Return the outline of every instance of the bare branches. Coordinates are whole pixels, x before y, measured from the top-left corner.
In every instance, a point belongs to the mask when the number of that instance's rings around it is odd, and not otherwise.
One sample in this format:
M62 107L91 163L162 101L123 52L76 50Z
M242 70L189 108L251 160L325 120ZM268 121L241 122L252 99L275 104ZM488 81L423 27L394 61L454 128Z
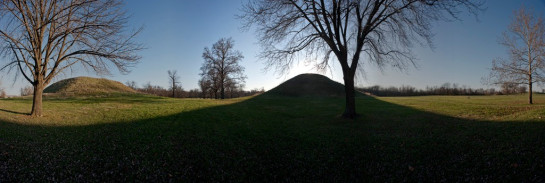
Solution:
M273 69L282 74L286 74L294 62L298 61L298 55L302 55L310 62L316 62L316 69L325 70L330 63L330 55L334 54L342 69L347 99L347 110L343 116L351 118L355 117L354 78L357 70L364 71L360 59L363 55L369 63L378 65L381 69L387 65L403 70L415 64L415 58L412 54L410 48L416 43L433 47L432 42L431 22L440 19L446 20L449 16L456 18L460 7L469 9L469 11L475 13L480 9L481 3L474 0L327 0L258 0L249 2L243 7L244 14L240 17L245 23L243 27L247 28L256 25L260 43L263 48L260 57L265 60L266 69Z
M171 83L172 97L176 98L176 90L179 86L181 89L181 86L177 84L181 83L179 81L180 78L177 73L177 70L168 70L168 75L170 83Z
M508 49L509 59L501 59L493 61L491 77L493 80L493 84L513 83L526 84L530 84L544 80L543 76L545 67L544 58L545 60L545 23L541 17L534 17L531 12L527 12L523 7L519 11L515 12L515 16L507 31L503 33L500 43Z
M509 59L499 59L493 61L490 76L489 74L487 84L503 85L510 84L523 84L528 85L529 91L529 103L532 104L532 87L533 83L543 83L545 80L545 21L540 17L535 17L531 12L527 12L523 6L520 10L515 12L515 16L512 22L508 27L508 31L504 32L501 38L500 43L508 49Z
M202 79L198 82L204 92L209 89L215 94L220 90L221 99L225 99L225 88L231 88L232 85L239 85L243 84L246 77L244 74L244 67L240 66L239 64L243 57L242 53L238 50L234 50L234 41L230 38L222 38L211 47L213 49L205 48L202 56L205 61L201 68L201 73Z
M127 73L129 68L141 58L135 53L144 48L134 41L134 36L138 34L140 29L126 35L127 17L121 7L121 0L2 0L0 4L0 54L13 60L1 68L5 70L15 70L40 91L45 86L55 77L66 69L79 65L91 69L99 74L110 74L110 68L115 67L122 73Z
M120 7L121 3L119 0L55 0L51 1L39 0L18 1L0 1L0 11L3 16L0 19L0 39L4 43L1 48L16 50L18 52L1 52L8 57L19 58L28 68L32 70L33 80L39 79L40 75L46 84L54 77L64 69L72 66L74 62L78 62L91 68L100 74L109 74L110 64L123 73L128 72L128 68L134 64L140 57L133 53L143 48L132 40L139 30L125 36L127 18Z
M329 62L323 60L331 57L326 53L334 53L343 66L351 70L356 70L361 52L368 57L369 62L381 66L389 65L403 70L414 63L415 58L409 49L415 43L433 47L432 41L431 22L438 19L448 20L448 17L455 17L460 11L460 7L466 8L475 13L480 9L481 2L454 0L441 1L433 0L422 1L412 0L407 1L393 0L337 0L333 1L317 0L308 1L298 0L262 0L248 2L243 9L244 13L240 18L245 22L244 27L256 25L260 42L264 49L260 57L266 60L267 67L285 73L298 56L291 56L304 51L304 57L310 60L319 60L322 65ZM323 59L314 59L319 55ZM273 45L282 45L282 47L277 47ZM318 68L326 68L322 66Z

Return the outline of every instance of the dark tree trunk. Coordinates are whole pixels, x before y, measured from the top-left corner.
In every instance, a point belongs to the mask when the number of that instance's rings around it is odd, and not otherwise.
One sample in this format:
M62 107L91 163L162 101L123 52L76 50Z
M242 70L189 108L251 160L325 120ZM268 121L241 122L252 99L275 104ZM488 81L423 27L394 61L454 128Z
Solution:
M221 99L225 99L225 90L223 84L222 84L220 92L221 98Z
M533 104L532 93L532 86L533 84L530 80L529 85L529 89L528 94L529 92L528 96L529 104Z
M39 83L34 86L33 104L31 114L31 116L36 117L41 117L42 115L42 99L43 91L44 87L42 83Z
M358 116L356 112L355 99L354 80L353 76L351 76L347 73L348 74L344 74L345 94L346 101L345 104L345 110L342 116L345 118L354 119Z
M221 83L220 84L220 95L221 99L225 99L225 89L224 85L225 81L225 77L222 75L224 74L223 71L221 72L222 76L220 76ZM225 61L222 61L222 69L223 67L223 62Z

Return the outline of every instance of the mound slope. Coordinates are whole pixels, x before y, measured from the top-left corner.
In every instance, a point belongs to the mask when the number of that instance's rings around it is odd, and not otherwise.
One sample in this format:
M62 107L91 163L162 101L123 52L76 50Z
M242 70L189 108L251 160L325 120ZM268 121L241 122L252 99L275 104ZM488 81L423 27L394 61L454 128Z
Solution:
M70 94L79 95L107 94L112 93L137 93L133 89L117 81L110 80L102 78L82 77L76 77L74 78L65 79L52 84L44 89L44 93Z
M301 74L288 80L267 92L266 94L273 95L291 96L295 97L304 96L312 96L335 97L345 97L344 85L340 83L334 81L325 76L317 74Z

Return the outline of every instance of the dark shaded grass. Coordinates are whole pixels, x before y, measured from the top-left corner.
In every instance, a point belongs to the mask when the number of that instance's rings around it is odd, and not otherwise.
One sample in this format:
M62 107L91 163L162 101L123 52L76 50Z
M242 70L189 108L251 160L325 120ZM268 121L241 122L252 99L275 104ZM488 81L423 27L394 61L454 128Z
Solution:
M128 122L82 126L60 127L23 125L7 121L0 122L0 181L88 181L92 182L145 180L150 181L224 181L247 182L270 181L278 182L371 181L389 182L412 181L522 181L545 182L545 140L545 122L494 122L467 120L429 113L367 97L357 98L358 112L363 115L355 121L338 118L345 101L341 98L288 98L268 96L259 96L235 104L206 108L167 116Z

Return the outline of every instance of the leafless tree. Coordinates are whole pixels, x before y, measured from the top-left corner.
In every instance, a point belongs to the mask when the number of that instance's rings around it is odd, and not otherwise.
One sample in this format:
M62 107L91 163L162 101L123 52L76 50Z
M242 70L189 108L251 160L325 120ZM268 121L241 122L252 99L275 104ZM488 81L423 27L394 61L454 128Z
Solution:
M205 64L200 68L201 70L201 78L199 81L199 85L204 93L205 94L203 98L206 98L206 92L211 99L212 97L216 99L218 98L218 92L220 87L219 82L218 75L216 71L217 70L207 68Z
M366 56L369 62L378 65L380 69L387 65L391 65L396 68L404 69L414 64L415 57L411 54L410 47L416 43L432 46L431 22L439 19L448 20L452 17L456 19L462 8L468 8L471 13L478 13L481 3L470 0L328 0L257 0L248 2L243 9L244 13L240 17L244 22L244 27L249 28L255 25L263 50L260 56L266 60L267 68L274 68L281 73L286 73L301 54L306 57L307 62L314 62L318 70L325 70L330 66L331 54L335 56L342 69L344 79L346 99L346 105L343 116L347 118L353 118L357 116L355 106L354 78L358 69L362 70L360 56Z
M2 87L1 86L2 84L0 80L0 98L6 98L6 93L4 88Z
M168 70L168 72L169 80L171 84L172 96L173 98L176 97L176 89L177 89L182 86L178 86L180 77L177 75L177 71L175 70Z
M137 83L134 81L126 81L125 85L126 85L131 88L135 90L139 88L137 88Z
M210 80L207 78L204 77L199 80L199 85L202 97L202 98L206 98L207 94L207 92L208 94L210 89L211 91L211 80Z
M121 0L0 0L0 35L1 53L11 59L1 70L15 71L23 76L34 88L33 106L31 116L42 116L42 97L43 89L60 73L67 69L73 69L73 66L81 65L100 74L110 74L109 67L115 67L122 73L129 72L128 68L136 63L140 57L134 54L143 48L134 42L133 38L139 31L130 34L126 34L127 17L121 6Z
M493 60L491 71L489 78L488 83L504 86L509 85L517 86L523 84L528 86L528 103L533 104L532 93L532 88L534 83L543 83L545 80L545 25L542 17L536 17L522 7L522 8L514 13L515 16L508 28L508 31L504 32L501 38L500 43L508 49L509 59L500 58Z
M33 95L34 90L32 86L26 86L20 89L20 95L23 96L28 96Z
M211 49L207 47L205 48L202 56L205 61L201 69L201 76L209 80L213 83L214 87L213 88L219 89L221 99L225 99L225 89L229 83L234 84L243 83L246 77L243 72L244 72L244 67L240 66L239 63L243 58L242 52L234 50L234 41L230 38L223 38L218 41L214 43Z

